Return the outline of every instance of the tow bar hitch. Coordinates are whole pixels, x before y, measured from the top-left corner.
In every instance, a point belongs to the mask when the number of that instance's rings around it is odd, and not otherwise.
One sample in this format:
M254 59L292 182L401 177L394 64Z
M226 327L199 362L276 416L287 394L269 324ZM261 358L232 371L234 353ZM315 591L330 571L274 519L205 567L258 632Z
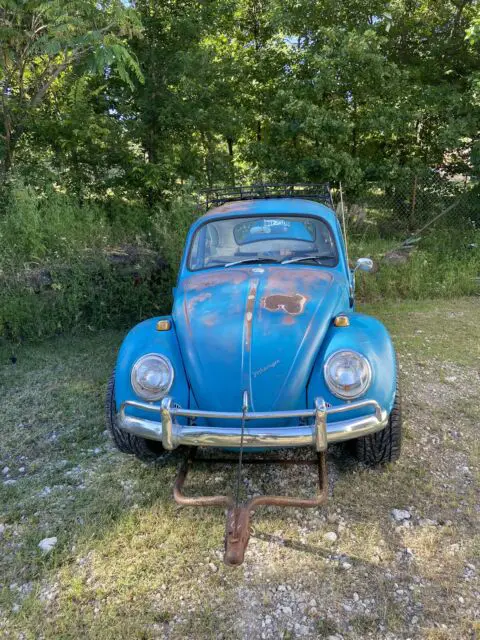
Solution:
M234 497L226 495L191 497L184 495L183 488L189 470L195 460L196 450L192 448L182 462L174 486L174 498L177 503L184 506L222 507L227 509L224 562L231 566L237 566L242 564L250 536L250 522L252 513L260 506L270 505L284 507L309 508L321 506L326 502L328 494L328 484L326 458L325 451L317 452L317 460L302 460L260 459L244 460L244 464L316 465L318 469L318 491L316 497L309 499L284 496L267 495L255 496L243 504L236 503ZM218 458L200 458L201 462L221 464L236 462L232 459Z
M217 506L227 508L224 563L231 566L238 566L242 564L251 533L250 526L251 516L258 506L267 505L286 507L308 508L317 507L325 503L328 495L328 484L326 458L327 439L326 434L326 413L324 403L317 404L317 429L315 443L317 459L306 461L284 460L278 459L253 459L244 462L248 464L254 463L273 464L312 464L317 465L318 473L318 491L316 497L310 499L285 496L265 495L255 496L243 504L239 503L243 457L243 447L245 423L245 417L248 410L248 392L243 392L242 411L241 436L235 497L227 495L190 497L184 495L183 488L189 470L195 458L196 449L192 448L181 464L174 486L174 499L178 504L186 506ZM203 458L203 461L211 463L233 462L227 459L211 459Z

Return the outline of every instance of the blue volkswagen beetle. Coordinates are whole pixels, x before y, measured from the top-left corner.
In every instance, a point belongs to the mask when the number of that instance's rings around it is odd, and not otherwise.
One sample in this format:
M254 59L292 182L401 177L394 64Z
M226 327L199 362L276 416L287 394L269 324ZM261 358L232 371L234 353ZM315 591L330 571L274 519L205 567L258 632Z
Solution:
M340 224L334 211L324 203L304 198L275 196L230 201L213 208L195 222L189 231L175 289L172 315L148 319L132 329L123 342L107 393L107 423L118 449L148 460L178 447L215 447L242 453L296 447L309 447L323 455L329 443L352 441L358 460L372 465L397 460L401 444L401 419L396 354L387 330L377 319L354 311L355 270L372 270L370 259L360 259L353 270L349 266ZM178 483L175 498L193 505L196 498L185 499ZM233 507L226 497L222 504Z

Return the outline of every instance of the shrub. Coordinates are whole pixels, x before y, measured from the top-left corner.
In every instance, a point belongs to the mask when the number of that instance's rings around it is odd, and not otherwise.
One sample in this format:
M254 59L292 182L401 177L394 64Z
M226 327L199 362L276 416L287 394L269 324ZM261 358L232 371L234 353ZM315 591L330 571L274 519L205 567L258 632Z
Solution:
M152 217L137 205L132 205L134 222L123 226L116 218L115 211L106 212L97 205L77 202L66 195L52 190L40 197L30 188L15 183L8 194L6 211L0 221L0 242L3 248L0 259L0 335L12 340L37 339L80 328L97 329L109 326L128 326L146 317L167 311L171 300L172 271L166 266L160 267L154 252L144 252L136 265L115 265L109 260L108 249L121 242L141 246L153 241ZM120 221L127 219L125 203L118 208Z
M28 278L32 274L27 272L23 274L27 279L18 278L10 281L0 288L0 334L10 340L36 340L65 332L88 329L93 330L109 327L128 327L147 317L168 312L171 305L171 278L168 270L159 270L157 264L153 262L135 265L135 270L115 267L103 256L88 261L74 260L69 265L42 270L50 275L48 286L35 287Z

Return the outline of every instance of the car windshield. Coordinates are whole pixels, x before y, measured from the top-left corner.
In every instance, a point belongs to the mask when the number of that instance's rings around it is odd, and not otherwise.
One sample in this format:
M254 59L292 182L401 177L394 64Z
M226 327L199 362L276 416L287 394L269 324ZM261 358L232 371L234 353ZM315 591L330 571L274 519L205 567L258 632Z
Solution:
M318 218L281 215L277 216L233 218L213 220L202 225L196 232L192 242L188 262L190 271L222 266L229 267L244 263L267 262L311 264L322 264L326 266L335 266L337 262L337 252L335 242L329 227L324 221Z

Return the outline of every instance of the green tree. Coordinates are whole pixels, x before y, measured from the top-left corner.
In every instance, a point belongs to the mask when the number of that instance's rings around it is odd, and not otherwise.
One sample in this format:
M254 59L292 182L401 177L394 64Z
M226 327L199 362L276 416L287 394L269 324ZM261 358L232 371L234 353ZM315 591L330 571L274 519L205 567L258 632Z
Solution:
M107 0L103 2L92 0L51 1L31 0L0 0L0 44L1 135L0 166L4 176L10 171L19 142L32 125L43 103L61 80L62 75L75 69L81 69L84 74L118 74L122 81L133 86L131 76L141 79L141 74L136 60L128 48L128 39L139 33L140 25L137 13L127 7L119 0Z

